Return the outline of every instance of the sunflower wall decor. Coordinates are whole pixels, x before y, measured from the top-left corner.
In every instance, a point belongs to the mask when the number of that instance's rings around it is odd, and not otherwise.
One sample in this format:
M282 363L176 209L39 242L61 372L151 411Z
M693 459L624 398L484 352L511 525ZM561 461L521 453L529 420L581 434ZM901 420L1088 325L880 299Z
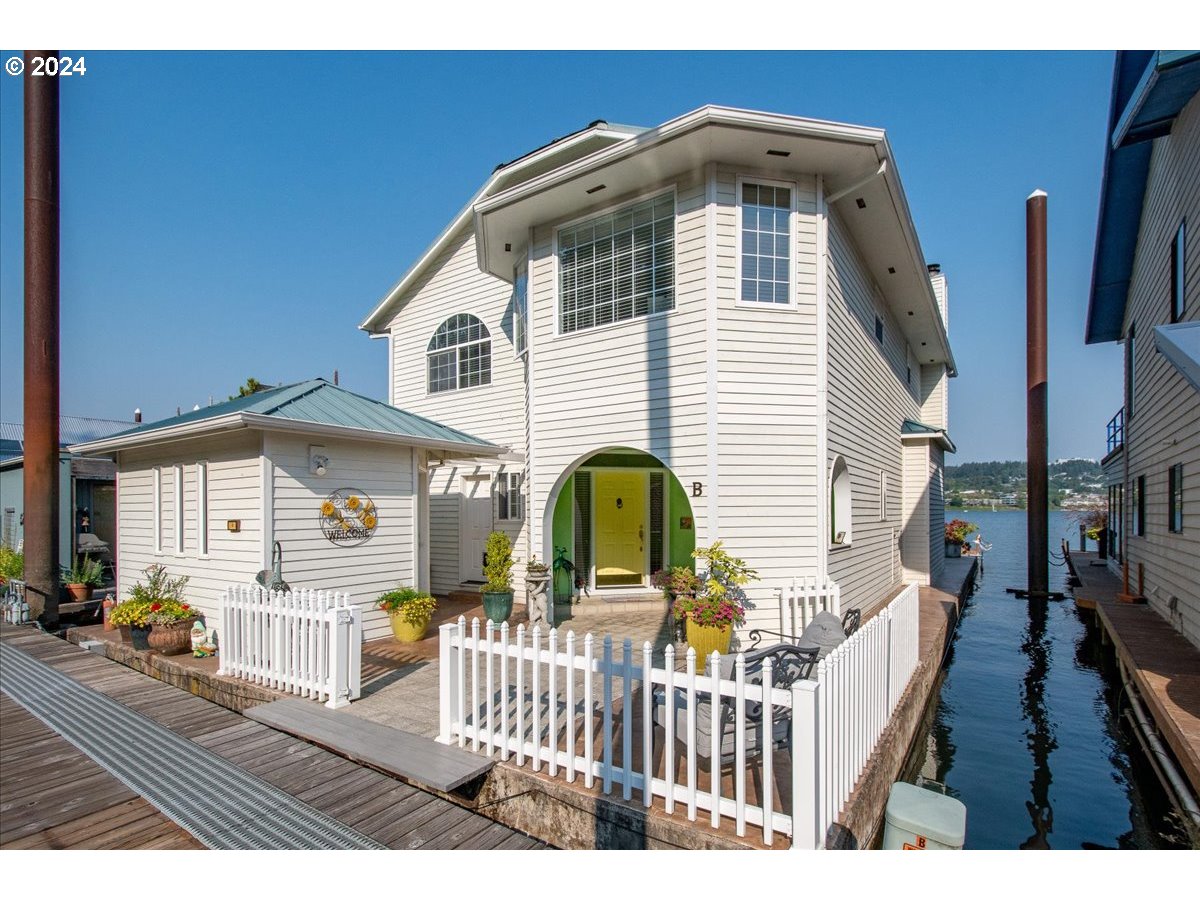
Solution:
M346 487L335 490L320 504L319 521L322 532L328 540L341 546L356 546L364 543L372 537L378 525L378 510L371 498L364 492L355 488Z

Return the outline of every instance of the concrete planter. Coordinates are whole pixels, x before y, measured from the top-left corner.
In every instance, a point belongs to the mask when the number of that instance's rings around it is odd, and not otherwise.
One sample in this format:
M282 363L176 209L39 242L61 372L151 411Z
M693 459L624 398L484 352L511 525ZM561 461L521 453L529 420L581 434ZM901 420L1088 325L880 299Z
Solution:
M962 554L962 545L959 543L955 543L947 542L945 545L945 554L946 558L960 558Z
M550 579L549 572L526 571L526 607L531 624L545 624L548 620L548 599Z

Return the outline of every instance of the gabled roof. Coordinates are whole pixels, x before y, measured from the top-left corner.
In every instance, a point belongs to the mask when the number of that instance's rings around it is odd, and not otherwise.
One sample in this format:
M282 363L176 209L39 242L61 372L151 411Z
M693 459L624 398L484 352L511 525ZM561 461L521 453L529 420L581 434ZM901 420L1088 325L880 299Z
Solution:
M912 345L928 348L920 363L945 363L953 376L956 369L945 325L935 295L890 144L882 129L710 104L537 175L489 192L474 203L476 250L481 271L511 282L514 258L527 241L529 227L562 220L603 202L602 197L630 197L714 161L748 170L770 166L783 156L792 170L822 175L826 202L840 214L886 300L896 311L901 328Z
M320 378L259 392L155 422L143 424L98 440L88 441L72 447L72 452L101 453L181 439L209 432L245 428L291 431L387 441L450 451L465 451L476 455L495 456L505 452L505 448L382 402L353 393Z
M1154 138L1168 134L1174 119L1200 88L1200 51L1119 51L1115 60L1091 287L1085 334L1086 344L1120 340L1122 335L1127 297L1131 278Z
M912 440L933 439L948 452L956 452L956 447L948 435L947 431L915 420L905 419L901 427L901 438Z
M581 130L567 134L513 160L497 165L490 177L401 278L379 302L358 328L376 336L386 332L385 325L406 292L423 276L430 266L472 222L472 210L477 201L499 190L512 186L565 162L593 152L612 143L629 139L644 130L638 127L613 124L598 119Z

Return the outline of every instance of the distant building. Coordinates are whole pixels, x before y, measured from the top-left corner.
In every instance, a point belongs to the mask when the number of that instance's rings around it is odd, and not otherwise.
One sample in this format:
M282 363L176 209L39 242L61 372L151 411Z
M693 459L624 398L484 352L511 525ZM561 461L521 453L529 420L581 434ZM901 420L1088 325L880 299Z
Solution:
M115 466L108 460L85 459L69 452L68 445L107 436L130 427L131 422L81 417L62 416L59 425L60 439L59 562L68 567L72 562L81 531L93 534L111 547L115 538ZM14 549L23 542L24 495L24 426L19 423L0 423L0 543Z
M1109 422L1107 453L1103 460L1110 526L1110 565L1117 569L1127 558L1135 584L1140 578L1152 607L1195 644L1200 645L1200 451L1200 258L1196 236L1200 220L1200 51L1120 51L1115 66L1092 282L1086 329L1087 344L1119 341L1124 344L1124 405Z

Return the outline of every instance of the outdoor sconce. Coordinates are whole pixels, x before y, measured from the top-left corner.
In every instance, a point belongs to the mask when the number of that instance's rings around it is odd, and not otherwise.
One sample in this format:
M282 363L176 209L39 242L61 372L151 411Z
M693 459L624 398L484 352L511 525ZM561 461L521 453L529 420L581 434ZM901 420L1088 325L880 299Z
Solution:
M622 498L618 497L617 499L616 497L616 508L620 509L623 507L623 503Z
M240 533L240 520L236 519L232 520L227 520L226 525L227 531L231 533Z
M328 470L329 464L329 458L324 452L324 447L320 446L310 446L309 450L310 456L310 474L320 477L325 476Z

